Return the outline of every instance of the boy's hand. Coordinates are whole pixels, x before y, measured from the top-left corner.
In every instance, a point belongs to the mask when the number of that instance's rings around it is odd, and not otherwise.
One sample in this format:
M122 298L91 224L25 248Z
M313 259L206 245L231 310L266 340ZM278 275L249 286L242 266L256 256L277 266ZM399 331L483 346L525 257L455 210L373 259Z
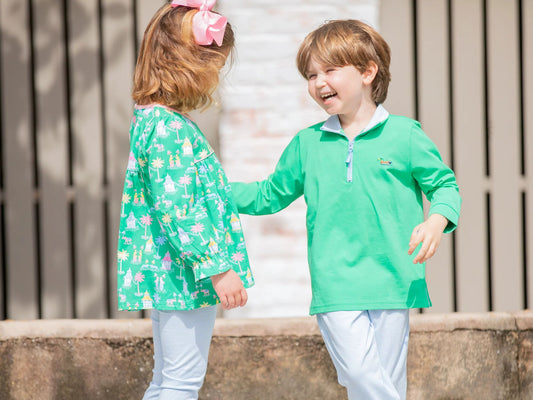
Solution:
M241 280L235 271L231 269L223 273L211 277L212 284L221 302L222 307L227 310L237 307L245 305L248 298L246 290L243 285Z
M414 228L409 244L408 254L411 255L418 245L422 242L422 246L413 261L413 263L423 263L434 255L439 245L444 230L448 223L448 220L443 216L439 214L432 214L426 221Z

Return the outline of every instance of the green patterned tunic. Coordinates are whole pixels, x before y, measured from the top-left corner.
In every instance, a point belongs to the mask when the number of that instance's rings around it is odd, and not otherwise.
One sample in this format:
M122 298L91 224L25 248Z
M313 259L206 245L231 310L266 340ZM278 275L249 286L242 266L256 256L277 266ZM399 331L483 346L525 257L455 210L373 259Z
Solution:
M160 105L136 106L130 130L130 151L122 200L120 227L117 257L118 261L118 303L121 310L157 309L162 310L188 310L216 304L219 300L208 278L231 269L237 272L246 288L254 285L238 213L231 194L231 187L216 155L195 123L175 111Z

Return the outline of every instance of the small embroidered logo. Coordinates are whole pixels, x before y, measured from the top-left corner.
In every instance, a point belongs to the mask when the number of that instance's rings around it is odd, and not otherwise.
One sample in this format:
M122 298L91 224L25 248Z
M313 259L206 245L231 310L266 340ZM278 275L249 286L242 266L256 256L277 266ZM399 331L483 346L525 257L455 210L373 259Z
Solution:
M379 161L381 165L392 165L392 161L390 160L384 160L383 158L379 158L378 161Z

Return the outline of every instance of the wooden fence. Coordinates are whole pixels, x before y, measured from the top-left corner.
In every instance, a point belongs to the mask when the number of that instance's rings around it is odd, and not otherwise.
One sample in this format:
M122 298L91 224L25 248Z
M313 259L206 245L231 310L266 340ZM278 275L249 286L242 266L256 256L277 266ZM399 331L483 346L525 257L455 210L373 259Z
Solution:
M0 222L0 319L69 318L105 318L122 316L116 310L115 254L124 165L127 154L127 129L131 115L130 84L138 44L145 24L163 0L0 0L0 8ZM428 268L428 278L437 311L516 310L529 307L533 299L533 167L528 160L533 160L533 0L381 0L381 31L393 49L393 80L386 106L390 111L418 118L457 173L464 201L460 230L444 240L441 251Z
M436 311L459 311L514 310L530 307L533 303L533 188L533 24L533 0L381 0L381 31L393 49L393 79L388 105L395 112L411 116L419 120L441 150L446 162L454 168L460 185L463 202L460 226L455 235L447 238L435 260L428 264L428 280Z
M1 0L0 5L1 37L1 86L2 98L1 117L2 157L0 179L2 202L0 206L1 258L0 317L21 319L70 317L77 318L116 317L115 280L115 249L124 160L127 152L127 133L132 107L129 97L136 50L146 22L163 1L99 0Z

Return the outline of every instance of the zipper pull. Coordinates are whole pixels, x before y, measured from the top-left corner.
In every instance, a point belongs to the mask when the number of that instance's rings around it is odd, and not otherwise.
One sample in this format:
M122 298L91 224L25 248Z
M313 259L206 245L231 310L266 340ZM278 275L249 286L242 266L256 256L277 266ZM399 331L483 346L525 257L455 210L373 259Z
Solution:
M352 162L353 156L353 142L350 142L349 145L348 152L348 156L346 160L346 162L347 164Z
M353 142L352 140L349 144L348 152L348 156L346 160L347 174L347 182L352 182L352 173L353 167L352 169L353 161Z

